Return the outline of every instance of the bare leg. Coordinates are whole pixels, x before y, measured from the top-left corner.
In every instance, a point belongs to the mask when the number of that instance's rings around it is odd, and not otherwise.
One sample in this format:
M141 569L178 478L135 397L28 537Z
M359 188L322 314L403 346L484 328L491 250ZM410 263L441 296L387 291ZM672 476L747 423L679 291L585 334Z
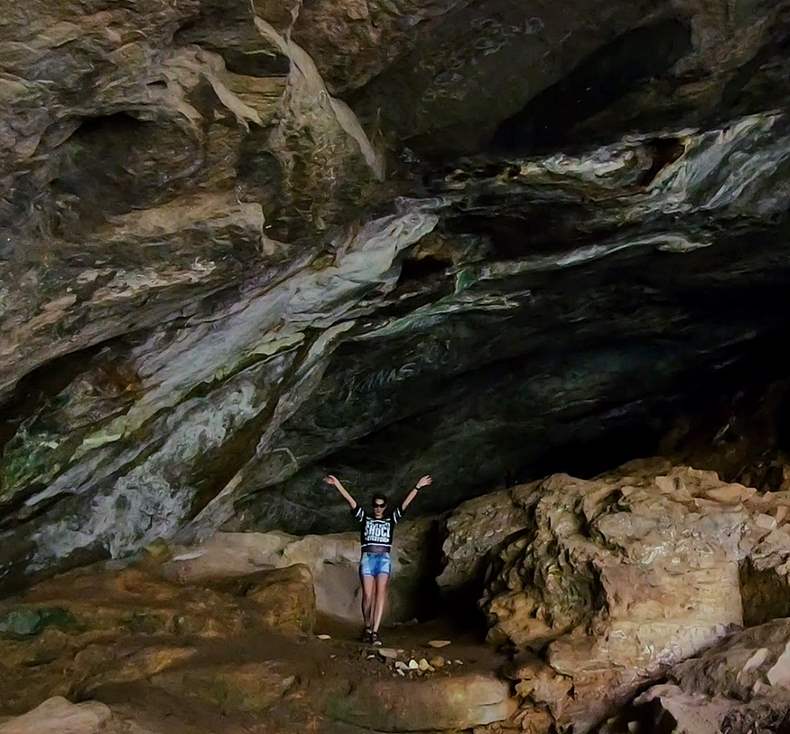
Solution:
M375 595L375 581L373 576L361 576L362 596L362 614L365 628L371 628L373 622Z
M373 628L374 632L378 632L382 619L386 603L389 578L388 574L379 574L375 579L375 597L373 613Z

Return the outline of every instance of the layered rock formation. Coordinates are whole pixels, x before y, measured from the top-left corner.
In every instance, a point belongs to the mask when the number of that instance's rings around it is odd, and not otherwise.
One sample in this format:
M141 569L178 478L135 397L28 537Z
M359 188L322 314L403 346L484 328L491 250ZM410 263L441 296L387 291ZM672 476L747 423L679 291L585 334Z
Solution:
M131 566L99 565L51 578L0 604L0 732L11 734L24 731L82 734L224 734L241 732L294 734L305 729L322 734L348 734L354 731L459 731L507 720L518 708L509 682L496 674L501 659L478 643L471 646L449 642L444 653L455 656L427 674L419 666L407 676L387 666L385 656L357 643L358 624L353 625L353 642L349 641L349 626L340 627L337 641L329 634L312 635L316 614L312 577L308 567L298 564L274 570L221 576L216 558L207 576L208 564L179 567L159 553ZM421 631L410 630L393 637L422 658L432 650ZM181 571L179 584L163 579L176 569ZM485 661L475 659L482 651Z
M208 583L249 576L273 568L287 569L298 563L310 569L317 611L331 617L357 623L360 617L361 591L359 584L359 533L348 533L297 537L282 533L229 533L219 532L198 546L170 549L170 559L162 566L163 577L183 584ZM387 616L391 622L405 622L432 611L435 598L434 575L438 562L436 519L426 518L412 522L404 522L398 527L397 542L392 554L393 578L389 588Z
M632 462L589 481L560 474L465 502L445 520L444 567L437 580L448 598L479 589L488 627L487 647L453 624L472 619L460 602L445 605L447 642L433 643L438 622L386 629L392 649L370 648L356 644L357 622L350 628L316 616L316 599L331 600L327 565L340 564L350 539L340 536L289 538L281 534L219 534L196 547L168 549L157 543L135 564L104 563L47 580L0 605L0 714L25 714L0 726L18 727L43 716L125 731L174 732L296 732L308 727L319 734L428 731L550 734L686 731L782 733L790 714L789 595L790 497L785 491L763 493L706 472L655 459ZM59 699L24 715L50 696L99 702L76 710ZM422 521L405 534L430 544ZM310 635L314 625L333 634ZM406 552L398 559L407 578ZM292 563L307 555L311 564Z
M443 577L462 584L475 569L465 556L471 546L490 564L482 606L490 621L489 641L500 644L506 641L522 652L509 671L522 702L520 715L525 725L541 730L553 723L562 731L587 732L627 702L646 681L658 679L671 666L702 651L739 627L789 615L787 564L790 553L790 534L786 526L790 501L785 492L767 493L721 481L715 473L673 466L662 460L634 463L590 481L559 475L462 505L449 522L450 535L444 546L449 559Z
M786 729L790 714L790 655L788 648L790 633L788 619L779 619L742 631L698 656L684 662L669 671L669 682L654 687L637 697L630 711L605 726L605 733L628 731L630 722L635 722L641 732L663 731L669 725L679 734L713 734L724 731L736 734L759 731L780 732Z
M595 442L616 447L603 463L623 461L664 427L664 412L686 401L712 369L731 381L730 369L785 331L787 320L788 56L788 3L658 0L609 4L450 0L216 3L212 0L153 0L127 5L92 1L0 6L0 227L0 443L0 585L96 559L130 554L159 537L199 540L219 527L308 533L345 530L344 508L329 504L316 481L328 469L340 474L365 498L376 488L398 493L429 469L438 481L415 512L443 510L500 482L541 473L556 454ZM592 450L587 469L604 469Z

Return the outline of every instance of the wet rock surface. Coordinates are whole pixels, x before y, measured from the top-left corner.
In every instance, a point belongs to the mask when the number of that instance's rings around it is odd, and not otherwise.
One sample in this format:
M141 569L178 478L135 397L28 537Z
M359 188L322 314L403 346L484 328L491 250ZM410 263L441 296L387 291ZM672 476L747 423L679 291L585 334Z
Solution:
M787 331L788 4L710 2L554 3L448 0L285 3L146 0L128 7L96 2L2 4L0 155L0 411L0 584L5 588L97 559L127 556L161 537L192 543L220 529L321 533L347 530L347 514L317 488L322 473L338 473L366 502L377 488L397 496L429 469L438 481L412 509L430 515L495 486L544 475L573 453L588 476L644 451L701 394L735 386Z

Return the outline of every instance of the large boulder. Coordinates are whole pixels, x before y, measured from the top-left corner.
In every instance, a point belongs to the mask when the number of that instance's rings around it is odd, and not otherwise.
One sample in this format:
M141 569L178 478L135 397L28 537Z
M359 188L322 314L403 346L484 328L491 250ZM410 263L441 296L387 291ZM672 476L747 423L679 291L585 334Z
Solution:
M284 632L298 633L312 632L316 618L316 601L312 574L309 567L303 564L297 564L285 568L262 572L244 577L225 586L235 595L254 601L259 610L261 624L269 628Z
M246 662L193 666L167 671L152 677L151 683L176 695L198 699L219 707L224 713L236 711L262 713L278 702L295 682L295 677L276 662L266 661L252 663Z
M466 675L430 678L426 680L408 681L397 678L377 681L361 680L343 695L332 698L327 702L327 712L330 717L368 730L388 732L403 732L439 730L463 730L505 720L516 711L516 701L511 696L509 684L490 674L471 673Z
M336 618L356 622L360 619L360 593L358 567L360 553L358 533L352 532L339 534L295 536L280 532L258 533L234 533L222 532L215 534L197 546L175 548L171 559L162 565L163 577L185 584L211 583L257 573L264 569L274 569L299 564L309 568L314 582L317 612ZM399 524L393 551L393 571L387 616L389 621L407 621L418 615L431 600L432 594L435 550L432 546L435 522L431 517Z
M779 734L786 732L790 719L790 619L782 618L738 632L706 651L672 668L667 675L668 681L654 686L638 696L629 708L605 727L605 734L632 731L638 721L639 731L645 734L656 734L670 727L678 734L717 734L722 731L734 734L757 732L764 734Z
M790 498L783 493L762 494L738 484L723 483L714 472L699 471L660 460L634 462L590 481L561 474L495 494L486 502L462 506L445 547L456 553L462 542L451 535L455 527L467 537L477 529L481 537L467 543L481 548L489 562L485 589L481 602L489 623L488 639L495 644L509 644L521 652L510 671L525 711L549 711L558 726L586 732L629 698L636 689L669 667L714 643L736 627L790 612L788 575L784 563L790 556L790 533L785 523ZM502 517L474 522L492 508L501 508ZM509 528L511 534L503 538L491 528Z

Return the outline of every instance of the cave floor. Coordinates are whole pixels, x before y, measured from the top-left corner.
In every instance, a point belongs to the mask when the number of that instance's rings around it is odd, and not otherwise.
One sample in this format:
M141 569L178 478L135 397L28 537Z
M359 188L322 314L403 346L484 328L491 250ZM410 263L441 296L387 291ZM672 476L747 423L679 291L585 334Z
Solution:
M5 699L0 714L16 714L27 708L21 702L35 691L38 701L50 695L64 695L73 701L90 700L105 703L128 731L135 734L260 733L271 734L310 731L320 734L347 734L375 729L364 724L365 715L376 721L379 704L397 719L407 715L415 695L445 697L446 686L466 689L470 680L494 681L507 658L485 644L480 633L449 618L383 627L384 648L405 663L424 659L437 665L432 670L397 673L393 659L384 659L375 647L358 642L360 627L328 618L319 618L313 634L285 635L252 627L232 636L221 633L215 637L127 632L112 639L85 638L83 643L72 644L53 660L47 652L62 645L61 631L48 629L38 640L14 643L17 675L5 678L0 698ZM438 649L427 644L433 640L449 640L450 644Z
M401 661L442 658L450 663L425 675L413 673L400 677L390 661L383 659L372 646L358 642L359 627L326 618L318 621L315 636L292 637L258 632L232 640L200 641L198 657L190 660L188 668L238 669L257 664L271 664L293 681L284 696L264 712L244 712L232 703L233 691L226 692L230 707L219 701L223 694L210 693L211 701L201 700L187 691L170 692L151 682L142 680L104 685L92 690L90 697L109 705L115 715L145 731L184 734L212 733L287 734L304 731L331 734L349 734L368 730L325 716L333 697L344 697L353 690L390 679L394 696L407 708L412 687L431 679L480 675L490 676L506 662L506 658L484 643L474 632L460 628L453 620L441 619L423 623L402 624L383 629L384 649L395 649ZM432 640L451 640L451 645L436 650L427 643ZM330 639L318 638L329 633Z

